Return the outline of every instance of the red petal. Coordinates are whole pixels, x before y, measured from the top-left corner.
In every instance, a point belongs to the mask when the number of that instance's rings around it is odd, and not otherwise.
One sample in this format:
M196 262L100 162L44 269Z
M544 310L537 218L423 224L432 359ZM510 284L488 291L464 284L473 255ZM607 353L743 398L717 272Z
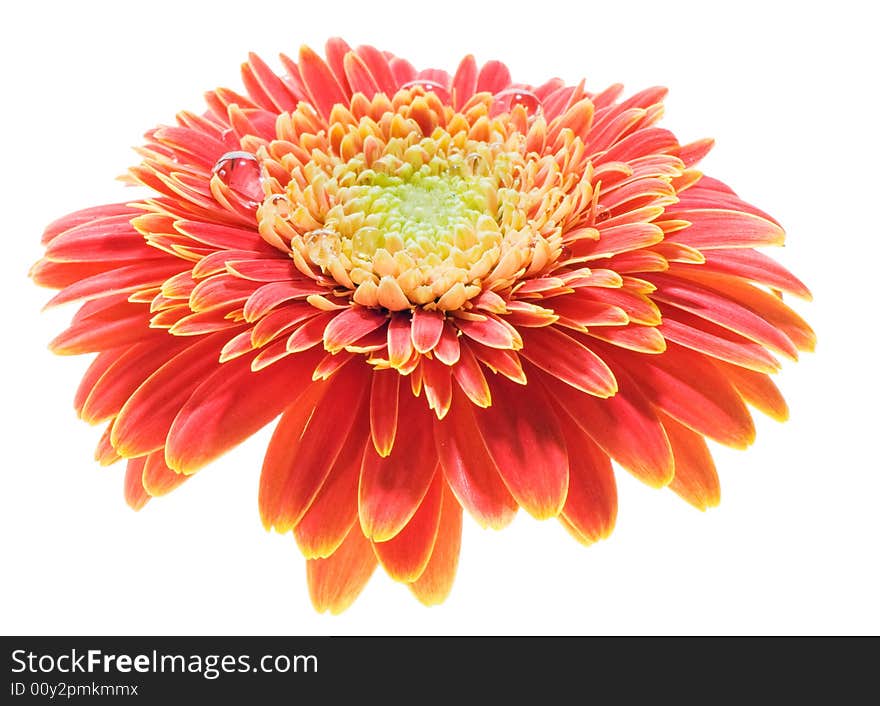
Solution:
M705 255L704 269L737 276L784 291L809 300L813 297L807 287L798 279L781 265L762 253L748 248L725 250L721 249L708 251Z
M379 87L386 95L390 97L394 95L398 88L398 84L391 71L386 58L379 50L372 46L368 45L362 45L355 48L355 53L363 60Z
M365 413L366 394L369 371L364 365L352 364L344 367L327 382L323 392L314 389L292 403L274 432L265 456L260 485L259 502L264 525L283 532L295 527L316 497L341 453L349 434L358 435L358 422ZM359 440L366 442L365 429ZM311 406L315 411L308 416Z
M325 118L329 117L334 104L339 103L348 103L347 99L332 72L323 60L310 48L303 46L299 54L299 70L303 85L311 97L311 101L314 106Z
M780 391L768 375L718 361L714 363L744 400L748 403L777 421L784 421L788 419L789 413L788 407Z
M425 570L436 542L440 519L443 480L441 474L437 473L414 515L403 529L390 540L383 542L374 542L373 547L380 564L393 579L404 582L411 582L417 580Z
M517 353L513 351L490 348L474 342L461 341L462 352L467 348L473 352L474 356L491 370L501 374L515 382L525 385L526 377Z
M671 481L674 471L673 456L667 437L648 400L631 377L622 370L616 369L620 389L614 397L602 400L580 393L545 376L543 380L551 394L559 403L559 408L563 410L608 454L640 480L653 487L663 487Z
M486 62L480 70L477 80L476 92L483 92L496 93L508 87L511 82L511 75L506 65L499 61L491 60Z
M460 354L458 362L452 369L454 378L460 388L474 404L480 407L488 407L491 403L491 393L487 380L478 362L469 345L465 344L460 347Z
M314 384L304 389L297 399L283 412L273 433L264 457L260 479L259 494L259 507L262 521L266 530L274 527L283 532L295 527L303 512L320 487L323 479L312 479L306 475L299 480L296 475L296 462L302 435L314 412L328 388L328 384ZM304 500L296 500L291 503L289 498L297 494L296 487L297 483L309 486L298 494L306 496Z
M392 452L398 424L398 408L400 375L395 371L390 371L375 371L372 375L370 406L370 420L372 441L376 451L381 456L387 456Z
M164 454L161 450L147 455L142 475L142 483L145 490L151 497L161 496L169 493L180 485L190 477L181 473L176 472L169 468L165 462Z
M427 311L418 306L413 312L412 319L412 338L415 349L420 353L428 353L438 344L444 329L444 316L438 311Z
M717 288L706 286L688 279L658 274L651 278L659 288L652 294L653 298L689 312L735 332L794 359L797 359L797 348L787 336L752 309L738 302L730 296Z
M343 40L337 37L328 39L325 45L325 54L327 62L343 91L349 95L352 93L346 77L344 67L345 56L352 51L350 46Z
M308 558L326 558L336 551L349 531L357 523L357 491L364 450L367 440L366 420L361 413L357 419L320 490L294 529L294 535L301 552Z
M259 84L263 92L271 101L270 105L264 106L270 109L274 109L278 112L293 111L302 97L294 94L286 84L268 67L262 59L254 53L250 53L248 65L253 76Z
M558 515L565 501L568 483L568 458L560 423L547 396L539 385L519 386L502 377L492 381L493 404L485 410L474 410L477 426L506 486L515 500L527 511L538 519L544 519Z
M666 348L666 341L661 331L657 327L632 324L622 327L597 327L590 330L588 335L598 339L626 349L651 355L662 354Z
M351 88L352 93L359 92L370 98L381 91L379 87L363 60L353 52L345 54L344 61L344 75L348 84Z
M445 417L449 410L452 400L453 385L452 380L452 369L436 360L425 357L421 361L422 382L429 408L434 410L438 419Z
M609 536L613 530L617 513L617 493L613 470L608 456L581 430L570 425L563 425L569 454L570 474L568 492L562 515L582 543L589 544Z
M521 332L524 345L520 355L551 375L584 392L604 398L614 395L617 390L617 382L612 372L605 362L591 350L573 338L551 326L538 329L526 329Z
M355 524L339 548L329 558L308 560L306 566L309 591L314 608L319 612L329 611L333 614L339 614L348 608L362 591L376 567L377 562L370 543L362 534L359 527Z
M100 353L92 362L89 366L79 384L74 397L74 406L81 418L83 408L89 396L97 383L108 369L111 368L118 358L123 355L124 351L114 349Z
M661 310L663 317L663 322L659 329L665 338L688 348L725 361L761 372L776 372L779 368L779 362L762 345L722 327L673 307L663 306Z
M579 327L624 325L630 320L623 308L610 304L596 301L578 296L561 296L550 299L545 302L546 306L560 317L559 321L560 325Z
M640 356L638 361L627 360L628 370L655 405L693 430L734 448L745 448L753 442L755 437L754 423L739 395L714 364L701 355L671 343L661 356Z
M434 434L435 444L445 478L457 499L482 526L500 529L511 522L519 507L504 483L480 433L477 428L473 410L467 400L459 393L455 393L452 413L442 421L434 421Z
M114 447L123 456L138 456L153 452L163 447L173 420L192 393L219 365L217 361L226 336L221 332L199 340L163 364L140 385L124 404L115 421L111 439Z
M88 276L66 287L47 303L47 307L78 300L87 300L119 293L129 293L159 285L167 279L185 269L185 263L178 259L162 258L145 259L137 264L127 265Z
M142 456L137 458L130 459L127 463L124 484L124 494L127 504L136 511L142 509L151 498L144 488L142 481L143 469L147 458Z
M252 372L250 357L240 358L221 365L195 390L176 416L168 434L166 446L166 460L171 467L181 472L192 473L240 443L280 414L287 405L295 399L300 390L310 384L313 371L319 357L311 352L288 357L258 372Z
M418 579L410 585L412 592L420 602L426 605L435 605L443 602L451 591L457 568L461 542L462 518L462 510L455 498L448 488L444 487L441 507L439 528L431 557L426 568Z
M104 219L109 219L119 216L126 216L130 218L142 214L142 210L131 206L127 203L120 203L95 206L68 214L52 222L45 228L41 240L42 244L46 245L60 234L84 224L89 223L95 224Z
M499 349L519 349L522 344L518 333L499 319L493 316L486 316L485 320L479 320L457 319L455 323L459 330L471 339L486 346Z
M444 323L442 334L439 341L434 349L433 354L439 361L447 365L452 366L456 364L459 360L461 355L460 346L456 329L448 321Z
M675 476L669 487L679 496L698 509L702 510L717 506L720 501L720 485L715 466L707 445L702 436L692 431L667 415L660 415L674 452L675 460Z
M477 84L477 76L478 70L474 56L469 54L462 59L452 81L451 87L452 91L453 104L456 110L460 110L474 94Z
M664 216L673 219L681 219L691 222L691 226L668 235L668 240L701 249L751 247L782 244L784 240L784 231L774 223L754 214L719 208L670 208Z
M93 424L116 416L136 389L159 368L164 361L168 361L192 343L165 335L163 340L145 342L132 347L121 353L113 350L113 362L94 383L80 406L80 415L82 419Z
M97 261L119 261L134 260L155 257L156 251L145 243L144 237L130 225L131 214L127 214L119 217L101 219L95 222L87 222L60 234L48 243L45 256L48 260L59 261L78 261L82 262Z
M388 541L404 528L412 517L428 489L437 469L437 459L431 432L431 420L423 402L409 393L407 389L400 389L398 436L391 454L387 457L379 456L371 444L366 448L359 486L359 512L361 528L366 536L374 541Z
M414 351L411 334L411 325L409 315L397 313L392 315L389 323L387 336L389 357L389 362L393 367L398 368L405 364L411 357Z
M388 321L388 317L375 311L357 305L353 305L335 316L324 328L323 339L325 348L331 352L336 352L354 343L367 334L384 325Z

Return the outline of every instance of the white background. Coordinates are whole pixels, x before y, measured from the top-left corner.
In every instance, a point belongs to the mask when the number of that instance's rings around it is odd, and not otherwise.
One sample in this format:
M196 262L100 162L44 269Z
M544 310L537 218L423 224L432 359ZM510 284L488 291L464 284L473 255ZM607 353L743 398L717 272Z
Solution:
M0 630L6 634L755 634L879 633L878 560L880 481L878 458L877 286L878 228L877 45L863 3L688 3L682 2L570 3L388 2L153 2L147 3L11 3L3 9L0 197L2 204L2 469L0 499ZM51 293L37 288L26 277L45 223L74 209L132 197L114 178L138 158L130 149L153 124L171 122L177 109L202 109L201 91L224 84L240 89L239 64L252 49L278 68L277 52L295 55L302 42L319 49L331 34L392 50L420 67L454 68L463 54L506 60L517 79L538 83L555 74L573 83L584 75L594 91L621 80L629 93L659 82L672 88L664 121L684 141L714 135L718 144L703 166L784 223L789 245L774 254L812 287L816 301L793 304L818 330L818 350L787 366L779 379L793 414L783 426L759 417L757 444L747 452L716 451L724 494L721 508L699 514L668 491L652 491L621 472L619 525L610 540L586 550L553 522L539 523L523 513L502 532L483 531L467 518L456 588L444 606L426 609L379 570L352 609L340 617L315 614L307 597L304 565L291 538L262 530L255 495L268 429L206 469L175 493L134 514L122 501L122 464L103 470L90 460L99 432L74 418L72 395L88 359L53 357L45 344L65 326L74 309L39 312Z

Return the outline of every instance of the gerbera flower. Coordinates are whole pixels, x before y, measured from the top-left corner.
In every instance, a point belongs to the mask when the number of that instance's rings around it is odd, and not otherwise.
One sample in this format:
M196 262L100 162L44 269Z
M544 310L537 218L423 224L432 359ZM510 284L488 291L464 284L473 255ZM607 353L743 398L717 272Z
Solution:
M505 64L465 57L455 71L421 70L387 52L328 41L325 59L303 47L296 61L283 55L284 77L252 55L242 69L246 95L225 88L210 92L205 113L180 112L176 125L152 129L128 180L154 190L149 198L81 210L52 223L45 232L46 255L31 271L36 283L61 290L49 303L84 302L51 348L61 354L98 353L76 392L75 405L84 421L107 425L96 455L103 465L126 459L125 496L135 509L167 491L280 415L262 467L258 507L265 527L292 533L306 559L310 594L317 610L342 611L356 598L378 564L428 605L445 599L455 576L464 508L483 527L502 528L521 508L538 519L555 518L579 541L587 545L610 534L617 514L613 461L652 487L668 487L698 509L718 504L719 482L705 439L740 448L752 443L755 432L747 404L782 420L788 410L769 375L815 343L810 327L782 301L782 292L810 297L803 283L755 248L783 243L783 230L773 219L694 167L713 144L707 139L683 145L659 121L665 89L652 87L621 101L619 84L595 94L555 78L536 86L513 82Z

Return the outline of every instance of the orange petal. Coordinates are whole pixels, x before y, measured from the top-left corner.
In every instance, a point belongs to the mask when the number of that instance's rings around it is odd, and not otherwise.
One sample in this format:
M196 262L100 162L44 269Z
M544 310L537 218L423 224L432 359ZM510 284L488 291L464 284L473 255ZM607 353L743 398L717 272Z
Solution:
M329 611L333 614L339 614L348 608L362 591L377 566L377 562L370 543L362 534L356 523L337 550L328 558L308 560L306 564L308 588L313 606L319 612Z
M442 603L448 596L453 584L457 568L461 542L462 518L462 510L454 496L444 484L438 532L431 557L425 569L417 580L410 585L410 589L419 601L425 605L436 605Z

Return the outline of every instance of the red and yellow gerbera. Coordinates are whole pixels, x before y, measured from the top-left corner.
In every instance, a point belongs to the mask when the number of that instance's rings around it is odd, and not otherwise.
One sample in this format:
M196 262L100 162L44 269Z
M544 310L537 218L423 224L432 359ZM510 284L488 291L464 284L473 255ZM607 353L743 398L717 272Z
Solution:
M78 211L51 224L43 234L47 252L31 271L36 283L61 290L50 303L82 302L70 326L50 344L61 354L97 353L75 396L82 419L107 425L96 455L102 465L126 458L125 498L135 508L164 493L280 415L262 469L258 504L265 527L292 533L305 557L311 597L317 610L342 611L356 598L378 563L426 604L441 602L451 589L460 545L463 507L483 527L503 528L521 507L539 519L555 517L585 545L609 535L617 512L612 460L652 487L668 487L699 509L718 504L719 482L705 438L738 448L752 443L755 431L747 404L782 420L788 409L769 375L815 343L811 328L782 301L782 292L809 298L807 287L755 247L782 244L783 231L776 221L694 167L712 146L709 139L683 145L659 121L665 89L651 88L619 101L620 85L595 94L555 79L538 86L513 83L505 64L465 57L455 72L422 70L387 52L332 39L323 58L304 47L280 77L255 55L242 68L246 96L225 88L208 92L206 113L179 113L176 124L151 130L129 179L156 192L148 198Z

